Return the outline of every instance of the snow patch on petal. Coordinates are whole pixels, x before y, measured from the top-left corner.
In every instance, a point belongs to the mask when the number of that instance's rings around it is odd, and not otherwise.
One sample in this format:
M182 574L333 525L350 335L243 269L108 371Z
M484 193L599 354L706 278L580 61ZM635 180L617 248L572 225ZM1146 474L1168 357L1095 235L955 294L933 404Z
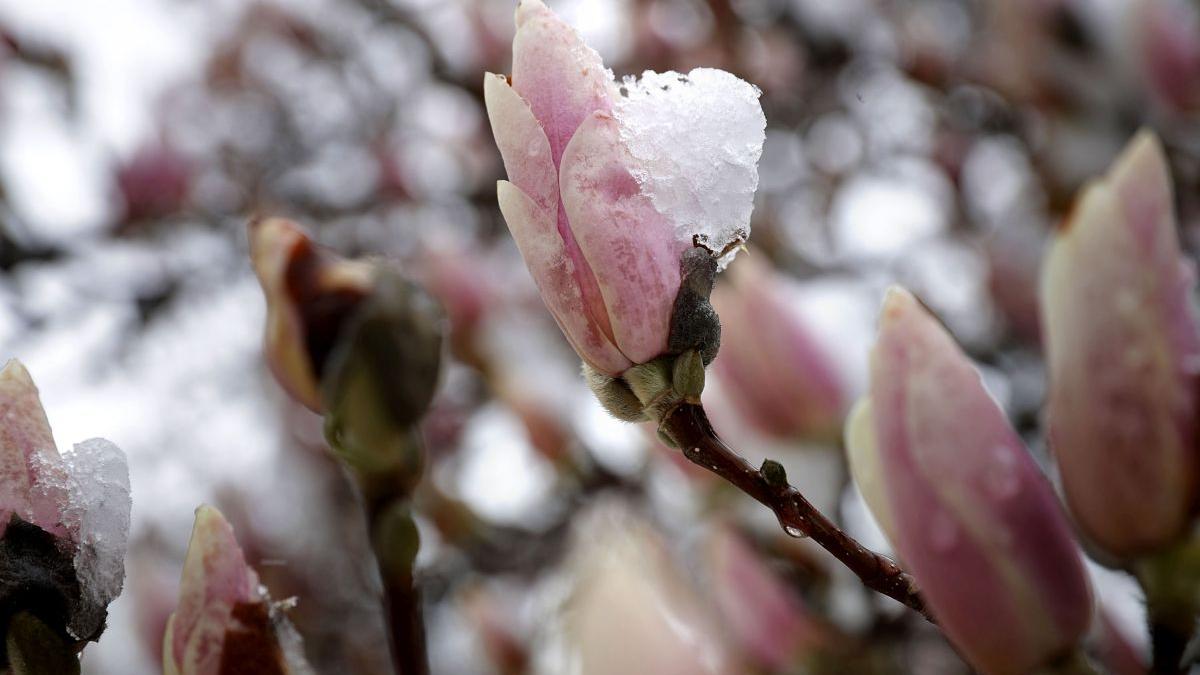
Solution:
M677 236L688 243L694 238L717 252L736 242L748 240L754 195L758 185L758 163L765 139L765 117L759 101L760 89L723 70L700 67L685 75L672 71L661 73L646 71L640 79L625 77L614 111L623 141L640 165L634 175L657 209L675 224ZM722 260L725 265L733 258L731 254Z

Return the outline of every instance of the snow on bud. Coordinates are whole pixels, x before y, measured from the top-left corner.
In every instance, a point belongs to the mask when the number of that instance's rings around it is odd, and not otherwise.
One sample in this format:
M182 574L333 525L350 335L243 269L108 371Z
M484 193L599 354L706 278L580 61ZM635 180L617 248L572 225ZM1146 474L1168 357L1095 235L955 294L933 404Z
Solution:
M722 255L727 247L747 238L765 126L756 88L721 70L697 69L688 74L646 72L640 81L628 78L619 86L594 50L539 0L522 0L517 7L511 80L495 73L485 76L484 93L489 119L510 180L498 183L499 206L547 306L581 358L596 371L611 377L667 353L673 306L681 283L681 255L697 242Z
M346 260L317 246L298 225L281 217L253 221L250 226L250 256L267 300L266 358L278 381L294 398L315 412L324 410L320 392L320 380L325 365L345 321L369 291L374 280L374 270L370 264Z
M714 362L714 369L732 403L746 420L769 437L784 438L810 437L835 438L845 409L843 386L831 361L789 301L781 278L756 260L748 259L738 263L726 283L718 284L713 293L713 305L722 319L722 350Z
M635 672L662 675L728 675L738 671L729 663L714 624L654 529L621 506L605 504L583 518L574 538L568 568L573 587L563 612L562 656L566 661L558 672L574 671L594 675L624 675Z
M120 594L124 579L124 560L130 516L129 476L125 457L118 447L102 439L92 439L76 445L70 453L59 455L36 387L25 367L13 359L0 372L0 470L0 623L16 612L29 611L62 637L78 642L96 640L104 630L108 604Z
M246 563L229 524L218 510L209 506L201 506L196 512L195 523L184 564L178 607L168 621L163 647L164 675L220 675L251 672L263 675L307 675L312 672L301 653L299 636L269 599L256 574Z
M1050 384L1048 400L1049 440L1061 471L1068 506L1087 539L1113 557L1127 559L1156 551L1180 538L1191 522L1196 504L1198 470L1197 377L1200 372L1200 339L1190 296L1195 275L1179 249L1168 168L1161 145L1151 132L1141 132L1133 139L1104 178L1088 186L1053 243L1043 265L1041 299Z
M868 504L918 586L940 627L974 667L987 675L1020 675L1073 653L1092 616L1091 594L1080 553L1052 490L994 400L985 391L978 372L947 333L906 290L891 289L884 304L877 341L872 353L869 398L857 405L848 422L847 439L852 473Z

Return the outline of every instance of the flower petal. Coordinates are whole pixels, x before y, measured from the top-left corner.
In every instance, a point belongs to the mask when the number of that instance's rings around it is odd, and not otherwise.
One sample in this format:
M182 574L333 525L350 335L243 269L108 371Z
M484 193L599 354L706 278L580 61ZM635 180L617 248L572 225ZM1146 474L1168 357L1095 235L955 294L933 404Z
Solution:
M550 211L542 208L520 189L508 181L499 181L497 187L499 206L526 264L538 287L544 301L572 346L583 359L599 371L617 375L633 365L613 344L597 324L591 320L573 270L575 266L565 253L562 239L557 236L548 236L546 232L554 232L555 226Z
M536 119L541 123L549 142L554 163L557 167L568 143L582 122L593 112L610 110L613 82L599 55L584 43L579 33L555 15L539 0L522 0L517 10L517 30L513 43L512 88L529 104Z
M67 497L63 487L67 480L38 391L29 373L19 361L12 359L0 371L0 451L0 535L4 531L13 513L53 534L64 535L61 511ZM38 489L32 489L40 482Z
M235 604L255 602L261 599L258 576L246 563L229 524L217 509L202 505L196 512L195 523L184 564L178 608L170 618L164 643L164 664L168 670L173 667L188 675L205 675L218 673L226 633L233 624L232 613Z
M648 361L666 352L672 309L680 284L680 257L690 244L677 240L674 226L654 208L649 199L642 193L632 170L635 164L621 141L617 122L607 113L594 113L579 129L563 156L560 180L563 202L572 231L588 264L595 273L608 313L616 343L627 358L636 364Z
M556 166L551 158L549 142L541 126L535 118L528 103L515 92L503 75L487 73L484 80L484 97L489 120L510 181L529 196L540 208L557 211L558 176Z

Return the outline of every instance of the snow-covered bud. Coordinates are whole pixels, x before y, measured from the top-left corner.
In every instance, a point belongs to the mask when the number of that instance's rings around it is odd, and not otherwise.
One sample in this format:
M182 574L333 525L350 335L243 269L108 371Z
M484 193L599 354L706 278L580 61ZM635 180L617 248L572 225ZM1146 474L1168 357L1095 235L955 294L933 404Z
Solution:
M87 440L62 456L58 452L36 388L26 368L13 359L0 372L0 486L0 629L16 614L27 610L67 642L80 643L98 638L104 629L108 604L120 594L124 578L124 560L130 513L128 470L123 452L104 439Z
M580 522L568 563L573 590L563 610L563 636L561 673L571 670L592 675L626 675L630 673L654 673L658 675L728 675L742 671L733 667L725 652L719 632L681 570L672 559L661 538L650 525L617 504L602 504Z
M765 124L756 88L721 70L697 69L688 74L646 72L640 80L615 81L595 51L539 0L522 0L517 7L512 79L489 73L484 79L484 92L489 119L510 180L498 183L499 206L545 302L573 347L589 367L610 378L665 354L706 346L693 343L676 349L668 345L683 273L681 257L698 242L718 257L747 236Z
M298 225L281 217L253 221L250 226L250 256L267 300L266 358L278 381L294 398L315 412L323 411L320 384L326 363L347 320L368 293L374 282L374 266L363 262L346 260L316 245Z
M256 573L246 563L231 527L218 510L209 506L201 506L196 512L195 523L184 564L178 607L169 619L163 645L164 675L228 675L251 672L262 675L308 675L313 672L304 660L298 635L277 606L272 604Z
M1195 511L1200 465L1200 433L1196 420L1200 362L1200 338L1190 298L1195 275L1179 248L1168 169L1161 145L1151 132L1138 133L1104 178L1088 186L1058 235L1043 264L1041 299L1050 384L1048 400L1049 443L1060 467L1067 504L1089 542L1116 558L1127 559L1151 553L1171 544L1187 530Z
M742 417L767 436L778 438L832 438L839 433L846 405L842 382L829 357L817 342L787 296L783 279L755 259L738 261L726 283L718 284L713 295L713 306L722 318L722 351L713 366L725 392Z
M1080 553L1051 487L994 400L983 387L979 373L938 322L907 291L892 288L885 299L877 341L872 353L869 397L856 406L846 428L852 473L868 504L918 586L940 627L975 669L987 675L1022 675L1073 653L1092 616L1092 597Z

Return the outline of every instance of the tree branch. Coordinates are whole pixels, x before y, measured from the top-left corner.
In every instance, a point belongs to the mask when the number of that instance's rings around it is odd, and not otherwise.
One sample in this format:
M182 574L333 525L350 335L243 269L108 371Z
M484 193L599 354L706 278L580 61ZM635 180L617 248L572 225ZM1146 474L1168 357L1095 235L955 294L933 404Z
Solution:
M818 510L782 476L775 476L754 468L720 439L712 427L702 406L684 402L665 415L660 429L681 447L686 458L716 474L774 512L783 528L792 536L809 536L859 577L864 585L907 606L933 622L912 578L887 557L872 552L841 530Z

